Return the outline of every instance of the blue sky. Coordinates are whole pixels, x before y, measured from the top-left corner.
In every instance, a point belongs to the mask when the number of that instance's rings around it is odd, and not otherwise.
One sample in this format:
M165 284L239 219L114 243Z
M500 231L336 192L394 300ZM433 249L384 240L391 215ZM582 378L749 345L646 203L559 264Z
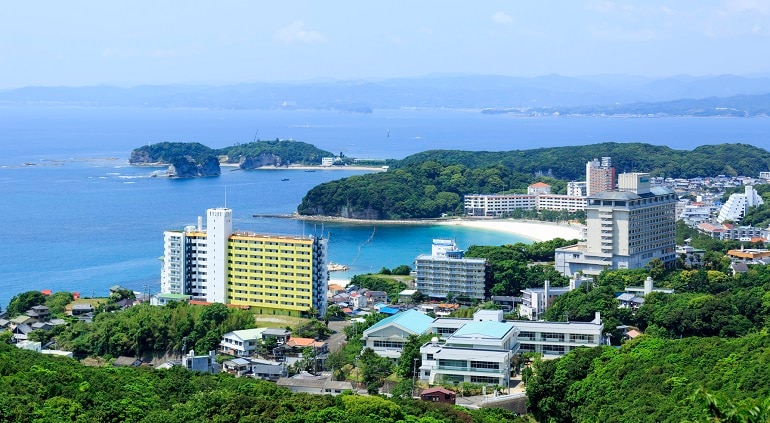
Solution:
M181 83L226 84L248 82L407 77L439 73L495 74L512 76L626 74L646 76L741 74L770 73L770 0L676 1L409 1L280 1L71 1L5 2L0 17L0 89L33 85L72 86L107 84L125 85Z

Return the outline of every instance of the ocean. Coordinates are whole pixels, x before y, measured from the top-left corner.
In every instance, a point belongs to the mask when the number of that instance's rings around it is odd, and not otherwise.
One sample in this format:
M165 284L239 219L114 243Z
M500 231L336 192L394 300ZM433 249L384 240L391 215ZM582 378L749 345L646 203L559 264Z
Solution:
M0 214L4 224L0 236L0 269L2 273L0 304L3 308L14 294L29 290L75 291L87 296L104 296L115 283L138 291L158 292L164 231L194 224L207 208L226 206L233 209L235 228L263 233L290 234L322 234L329 237L329 260L351 266L349 272L331 274L336 279L411 263L417 255L430 252L431 238L453 237L462 249L472 245L496 245L529 241L516 235L452 226L415 226L324 224L274 218L254 218L254 214L287 214L295 211L306 191L320 183L365 172L344 170L308 172L297 170L243 171L224 168L221 177L181 180L149 177L154 168L129 166L127 161L133 147L164 141L199 142L215 148L260 139L293 139L313 144L320 148L358 158L400 158L429 149L504 150L572 145L611 141L662 144L681 149L722 142L742 142L762 147L770 145L770 119L678 118L517 118L500 115L483 115L478 111L430 110L376 110L371 115L321 111L255 111L184 109L141 109L41 106L0 106Z

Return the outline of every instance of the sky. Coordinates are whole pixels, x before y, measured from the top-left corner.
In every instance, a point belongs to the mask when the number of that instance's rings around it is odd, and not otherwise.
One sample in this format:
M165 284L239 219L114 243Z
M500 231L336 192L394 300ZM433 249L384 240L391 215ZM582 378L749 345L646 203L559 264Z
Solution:
M770 0L520 1L395 0L381 1L255 1L235 0L207 1L121 1L29 1L5 2L0 13L0 90L28 86L58 86L172 84L225 84L261 82L373 79L450 73L519 76L563 75L568 76L619 74L659 77L686 74L698 76L724 74L749 75L770 73Z

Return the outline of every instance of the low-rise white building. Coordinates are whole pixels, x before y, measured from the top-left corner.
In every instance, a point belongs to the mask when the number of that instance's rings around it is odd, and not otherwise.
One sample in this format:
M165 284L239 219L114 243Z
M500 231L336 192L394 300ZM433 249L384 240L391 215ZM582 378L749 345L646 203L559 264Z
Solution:
M593 321L589 322L556 322L534 321L507 321L519 329L518 339L520 352L532 352L542 354L544 358L552 358L564 355L573 349L581 347L594 347L603 344L603 332L604 326L601 321L600 314L597 312Z
M421 347L422 364L420 368L420 380L427 380L430 385L440 383L468 382L492 385L508 386L510 378L510 359L518 351L518 343L516 339L518 329L512 325L497 321L475 321L467 321L441 344L438 337Z
M427 332L431 325L434 319L416 310L406 310L406 311L395 314L376 323L364 331L361 339L364 344L364 348L371 348L374 352L383 357L394 359L399 359L404 345L410 335L421 335Z
M274 328L263 328L258 328L232 331L224 334L219 345L219 351L225 354L232 355L238 357L246 357L255 355L261 341L267 340L271 338L275 339L277 345L283 345L288 341L291 335L290 331L284 329Z

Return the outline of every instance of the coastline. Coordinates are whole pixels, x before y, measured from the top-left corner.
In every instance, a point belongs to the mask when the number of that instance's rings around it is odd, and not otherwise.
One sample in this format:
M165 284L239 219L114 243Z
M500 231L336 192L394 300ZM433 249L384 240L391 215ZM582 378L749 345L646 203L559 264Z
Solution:
M336 222L348 224L375 225L434 225L457 226L516 234L536 242L548 241L556 238L571 239L582 239L583 225L575 223L559 223L539 221L510 219L481 219L458 218L399 220L370 220L323 216L303 216L294 214L286 217L299 220L326 222Z

